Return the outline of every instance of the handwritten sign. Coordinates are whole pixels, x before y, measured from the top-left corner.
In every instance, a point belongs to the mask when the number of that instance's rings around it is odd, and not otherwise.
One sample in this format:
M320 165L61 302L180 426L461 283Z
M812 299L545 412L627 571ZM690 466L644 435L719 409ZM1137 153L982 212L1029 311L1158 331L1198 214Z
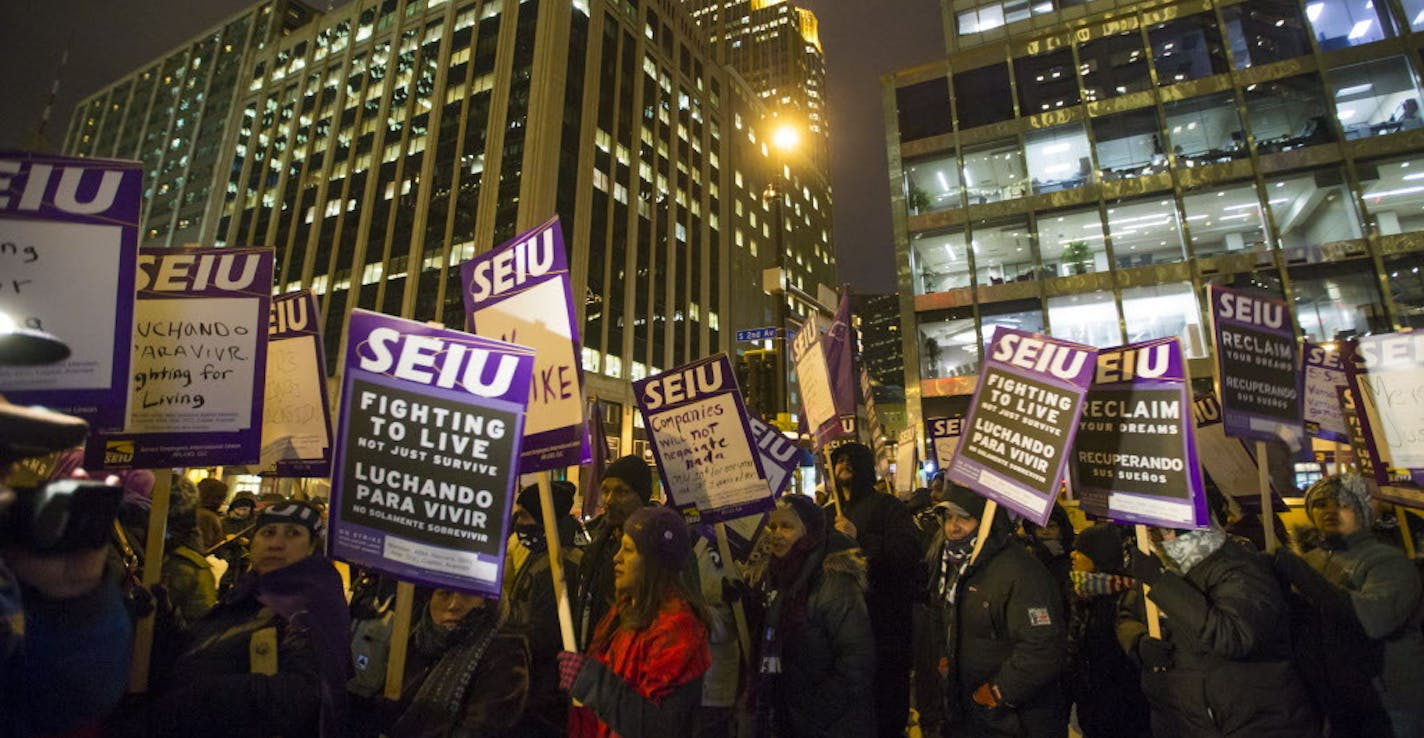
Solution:
M331 474L331 428L321 327L315 297L310 291L300 291L273 297L269 336L260 465L264 476L287 477L325 477Z
M332 483L332 552L339 558L401 578L430 585L499 596L511 506L518 479L517 466L534 365L532 349L358 309L350 315Z
M1084 512L1120 522L1176 528L1205 528L1210 518L1194 441L1192 407L1185 362L1179 338L1173 337L1102 350L1097 357L1097 368L1074 442L1072 472Z
M694 522L718 522L766 510L774 504L772 492L762 471L759 456L730 361L723 353L633 383L634 395L653 443L652 447L670 502Z
M526 473L588 463L592 460L581 388L581 366L567 258L558 217L467 263L461 267L468 323L477 334L533 348L537 355L530 395L519 472Z
M1218 371L1219 395L1224 414L1226 435L1254 440L1282 440L1295 451L1302 446L1301 392L1297 366L1297 349L1286 301L1244 291L1212 285L1209 289Z
M947 478L1000 503L1043 526L1054 505L1083 406L1083 398L1094 377L1097 349L1041 335L1000 327L994 336L969 409L963 437L947 472Z
M38 404L86 419L94 432L123 428L129 385L129 355L126 347L133 324L142 172L140 163L87 158L73 158L27 153L0 153L0 317L0 321L51 333L70 345L71 358L57 364L38 367L0 367L0 389L16 404Z
M1424 332L1417 331L1361 337L1343 351L1349 384L1355 395L1361 420L1368 428L1367 438L1372 440L1378 461L1375 478L1382 485L1415 479L1415 485L1424 482Z
M963 431L964 421L962 416L957 415L950 417L936 417L926 419L926 435L930 442L930 449L934 456L935 463L939 467L945 467L950 463L957 448Z
M86 463L95 468L159 468L163 467L254 464L259 463L273 260L270 248L218 248L188 249L140 248L131 360L131 381L127 420L123 431L101 435L87 446Z
M1306 342L1303 347L1302 395L1304 428L1308 435L1332 441L1343 442L1348 440L1348 433L1340 407L1337 388L1349 384L1338 349L1332 346Z
M831 384L830 372L821 339L817 316L813 313L804 329L798 332L792 344L792 353L802 405L805 413L807 426L816 440L815 448L822 448L827 442L840 435L840 424Z

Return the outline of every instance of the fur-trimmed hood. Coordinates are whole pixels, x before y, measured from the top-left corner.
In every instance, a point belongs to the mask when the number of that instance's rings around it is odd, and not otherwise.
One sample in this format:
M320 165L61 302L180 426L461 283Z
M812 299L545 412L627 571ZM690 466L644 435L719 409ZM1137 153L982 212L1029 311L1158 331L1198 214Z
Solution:
M847 574L854 580L862 594L868 587L868 563L863 550L846 536L837 534L831 537L826 556L822 563L822 574Z

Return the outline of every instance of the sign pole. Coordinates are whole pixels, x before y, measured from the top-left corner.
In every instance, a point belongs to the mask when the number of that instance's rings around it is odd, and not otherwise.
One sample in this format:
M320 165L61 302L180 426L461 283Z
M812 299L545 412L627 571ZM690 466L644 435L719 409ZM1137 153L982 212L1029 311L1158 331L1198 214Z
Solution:
M406 581L398 581L394 614L387 667L384 696L391 700L399 700L403 689L403 675L407 656L415 589L414 583Z
M1148 632L1151 637L1161 639L1160 612L1158 606L1148 596L1151 588L1143 582L1143 593ZM1148 526L1139 524L1134 526L1138 550L1146 555L1155 556L1150 544Z
M1256 443L1256 450L1261 510L1259 515L1262 525L1266 552L1273 553L1278 547L1278 542L1274 525L1274 513L1271 495L1271 484L1266 442L1259 439Z
M562 642L564 650L577 652L579 648L575 635L562 558L562 547L559 538L554 513L551 480L551 473L546 470L537 474L537 482L542 521L547 542L547 551L550 558L549 570L553 580Z
M834 466L832 460L833 453L829 448L824 451L825 457L825 462L827 473L826 483L828 492L833 501L835 513L837 518L844 517L842 509L842 502L840 498L839 483L834 470Z
M726 531L726 523L719 522L714 525L717 544L723 565L724 577L740 582L742 577L738 574ZM750 632L743 604L739 599L731 603L738 634L740 650L744 663L751 664L751 641Z
M980 523L978 533L970 558L970 566L976 562L983 548L991 530L997 512L998 502L992 499L988 499L985 504Z
M152 491L148 530L146 536L141 584L149 592L160 581L166 528L172 481L172 469L157 469ZM136 626L128 692L135 694L145 693L148 689L156 613L151 612L138 621Z

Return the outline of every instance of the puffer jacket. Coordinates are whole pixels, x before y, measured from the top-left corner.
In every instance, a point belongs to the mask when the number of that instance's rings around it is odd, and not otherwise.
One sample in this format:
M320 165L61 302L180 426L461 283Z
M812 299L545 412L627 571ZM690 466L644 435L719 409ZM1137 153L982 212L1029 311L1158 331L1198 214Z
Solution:
M1265 561L1234 540L1228 540L1181 576L1167 571L1151 588L1151 598L1161 609L1163 639L1173 645L1173 665L1164 671L1142 670L1142 686L1151 708L1153 735L1159 738L1311 738L1320 734L1302 683L1291 660L1289 615L1281 589ZM1136 659L1137 645L1147 633L1141 588L1126 593L1119 611L1117 633L1120 646Z

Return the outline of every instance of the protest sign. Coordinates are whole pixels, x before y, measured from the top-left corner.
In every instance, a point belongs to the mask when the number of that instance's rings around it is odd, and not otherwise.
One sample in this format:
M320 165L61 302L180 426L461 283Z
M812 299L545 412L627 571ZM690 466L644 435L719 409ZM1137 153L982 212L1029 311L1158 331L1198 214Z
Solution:
M0 323L50 333L67 343L72 355L62 362L42 366L0 367L0 389L12 403L35 404L86 419L94 432L122 429L129 395L129 340L133 326L142 172L140 163L13 152L0 154Z
M1342 354L1350 387L1357 405L1357 411L1376 459L1375 478L1381 485L1405 482L1424 486L1424 330L1361 337L1345 345Z
M1297 363L1297 347L1286 301L1245 291L1212 285L1209 290L1218 372L1218 393L1223 411L1225 431L1229 436L1262 441L1282 440L1293 450L1299 450L1302 440L1302 415Z
M943 468L948 466L958 446L964 424L963 416L956 415L951 417L938 417L926 419L926 435L929 440L929 449L937 466Z
M947 478L1010 508L1038 524L1045 525L1054 504L1083 405L1083 397L1093 379L1097 349L1038 334L1000 327L993 337L968 413L965 433L948 468Z
M304 290L273 297L268 348L260 467L264 476L287 477L328 477L331 472L331 430L323 345L317 304L313 293Z
M147 468L257 464L260 457L273 258L271 248L219 248L185 249L145 248L140 250L132 343L130 399L124 431L92 436L86 452L86 463L93 468Z
M671 504L693 522L718 522L770 509L774 503L771 490L762 471L745 408L730 361L723 353L633 383L634 395L652 441L652 449Z
M853 362L855 343L851 313L851 296L849 285L844 285L836 311L822 339L822 349L825 355L829 384L836 415L841 421L837 437L855 436L855 430L857 377Z
M1368 429L1360 417L1354 392L1347 386L1337 388L1337 395L1342 414L1347 430L1348 438L1359 474L1377 479L1376 468L1379 464L1378 456Z
M895 491L899 493L910 493L918 486L917 437L916 429L912 426L900 432L896 449L896 458Z
M592 460L582 394L579 339L571 295L570 276L559 218L555 218L464 264L461 269L468 325L479 335L533 348L537 352L519 468L521 474L587 463Z
M1248 511L1259 511L1261 507L1259 492L1259 472L1254 455L1244 440L1226 436L1221 405L1214 391L1209 390L1196 395L1193 401L1193 415L1196 426L1195 441L1199 462L1212 482L1241 508ZM1277 494L1273 498L1273 509L1283 513L1288 510Z
M1102 350L1098 353L1093 386L1089 390L1073 448L1075 489L1085 512L1120 522L1175 528L1199 528L1208 525L1208 508L1194 442L1192 406L1186 367L1179 338L1171 337Z
M792 341L792 355L807 426L815 440L815 448L819 449L841 435L841 424L839 420L829 370L821 340L821 334L816 316L813 312L805 326Z
M350 315L332 483L331 519L333 556L406 580L494 596L499 596L512 501L518 479L519 447L534 365L532 349L358 309Z
M749 418L749 426L760 458L761 466L773 497L779 497L785 489L797 467L800 454L795 442L778 429L763 423L755 418Z
M1335 346L1318 344L1306 341L1302 350L1303 414L1304 427L1307 435L1337 442L1348 441L1348 432L1341 411L1337 389L1349 383L1340 354Z

